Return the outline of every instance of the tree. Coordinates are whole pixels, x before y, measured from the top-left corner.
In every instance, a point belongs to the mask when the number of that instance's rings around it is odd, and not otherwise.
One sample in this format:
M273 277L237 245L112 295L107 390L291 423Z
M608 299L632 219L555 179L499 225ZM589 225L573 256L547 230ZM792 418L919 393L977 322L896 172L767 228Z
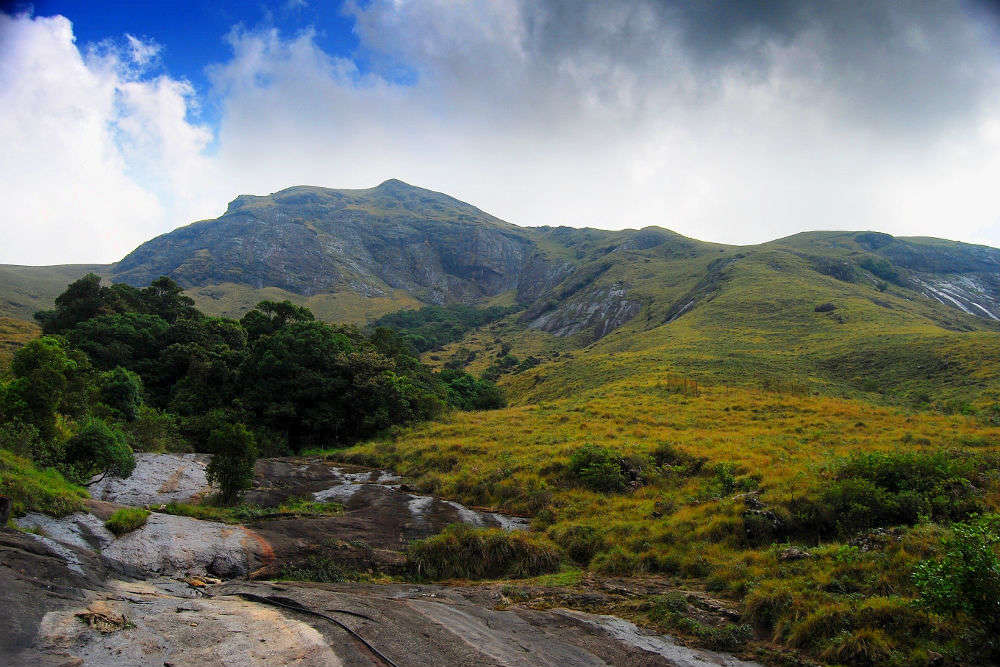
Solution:
M308 308L296 305L288 300L280 302L268 301L260 301L255 308L244 315L241 322L250 340L256 340L262 336L271 334L294 322L309 322L314 320L314 315Z
M70 381L77 368L77 364L67 353L58 339L46 336L29 342L17 351L11 363L11 370L15 379L5 388L0 406L0 415L5 420L18 419L37 428L43 439L50 439L55 433L56 414L70 387Z
M37 312L35 318L41 323L44 333L60 333L80 322L87 320L101 313L105 305L101 285L101 278L95 274L91 273L70 284L64 292L55 299L55 310Z
M119 366L110 371L101 373L98 379L98 385L99 399L112 413L117 418L127 422L135 421L143 404L143 388L141 378L136 374Z
M148 313L157 315L167 322L172 323L179 319L196 318L202 317L201 313L195 308L193 299L183 294L183 288L165 275L155 280L146 288L141 291L141 299Z
M297 322L288 325L257 341L243 368L241 383L245 403L257 422L285 433L290 445L297 451L309 443L325 441L340 441L344 436L347 411L357 409L345 403L347 390L351 380L346 365L346 355L356 350L360 341L352 340L347 333L318 322Z
M209 482L220 489L219 498L224 503L232 503L238 500L245 490L252 488L254 465L257 457L256 444L252 435L243 424L224 424L211 432L208 441L209 448L213 455L212 459L206 469L206 475Z
M107 475L124 478L130 475L135 466L135 460L133 452L122 432L100 419L91 419L73 436L66 442L65 462L69 475L78 481L90 485L86 482L97 474L102 478Z

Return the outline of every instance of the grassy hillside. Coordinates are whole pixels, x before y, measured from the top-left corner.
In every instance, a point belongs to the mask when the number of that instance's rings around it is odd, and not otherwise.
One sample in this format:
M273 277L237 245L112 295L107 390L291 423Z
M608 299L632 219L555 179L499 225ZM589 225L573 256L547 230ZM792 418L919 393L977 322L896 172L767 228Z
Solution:
M890 283L858 263L857 235L832 234L741 249L692 245L682 253L655 247L629 251L629 260L614 263L576 293L624 283L643 306L635 317L603 338L559 337L534 328L531 312L509 316L423 357L438 363L467 359L466 368L482 373L505 354L538 364L509 366L500 378L514 406L505 410L459 415L329 455L340 459L393 468L416 479L417 488L466 503L526 514L582 568L606 575L662 577L665 584L725 597L737 604L743 616L730 627L706 628L682 601L652 597L632 610L637 619L715 647L755 645L794 651L783 661L817 660L825 664L927 664L937 653L959 664L981 663L975 624L926 611L912 576L919 563L939 557L952 522L968 511L998 512L1000 504L1000 330L994 320L970 315L915 288L905 275ZM960 484L896 495L883 485L886 473L914 487ZM580 452L591 445L611 459L579 469ZM603 491L588 487L586 475L605 474L624 474Z
M35 323L8 317L0 317L0 378L6 373L14 352L25 343L39 335L40 329Z
M104 276L110 276L110 265L72 265L34 266L0 265L0 317L11 317L30 321L35 311L53 308L55 298L63 291L67 284L91 272Z
M393 439L372 442L331 455L350 461L390 467L415 478L419 489L464 502L528 515L582 567L613 576L667 576L670 585L705 590L738 603L743 621L757 628L758 639L795 648L825 662L867 664L850 647L874 631L880 634L873 651L887 664L922 664L929 651L959 656L964 650L950 622L912 606L917 593L910 576L918 561L936 555L944 524L920 522L883 533L851 530L839 535L834 525L842 512L826 494L846 456L872 452L978 461L975 483L981 508L1000 509L1000 489L995 470L1000 457L1000 428L983 418L879 406L867 401L714 384L706 387L686 378L648 373L608 382L592 392L537 390L568 397L479 414L457 414L447 421L409 429ZM605 448L639 474L639 487L610 493L590 490L571 471L572 456L587 444ZM663 601L653 598L639 617L668 631L709 638L682 616L661 613ZM902 619L899 625L885 624L889 617Z
M367 298L355 292L324 293L305 296L274 287L258 288L232 283L189 288L184 293L193 298L198 309L209 315L239 318L262 300L280 301L287 300L310 309L318 319L330 322L344 322L361 326L383 315L400 310L418 308L423 304L403 290L393 290L387 296Z

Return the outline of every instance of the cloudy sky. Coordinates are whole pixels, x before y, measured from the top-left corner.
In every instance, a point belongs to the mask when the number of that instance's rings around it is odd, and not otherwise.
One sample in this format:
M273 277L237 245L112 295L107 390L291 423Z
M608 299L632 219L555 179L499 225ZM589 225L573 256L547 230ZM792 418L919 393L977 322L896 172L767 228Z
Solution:
M299 0L264 3L146 3L55 0L0 7L0 262L27 264L115 261L142 241L194 220L218 216L239 193L265 194L296 184L366 188L392 177L457 196L515 224L617 228L659 225L705 240L752 244L808 229L876 229L904 235L930 235L1000 245L1000 17L992 3L940 1L796 1L580 2L573 0L376 0L339 3Z

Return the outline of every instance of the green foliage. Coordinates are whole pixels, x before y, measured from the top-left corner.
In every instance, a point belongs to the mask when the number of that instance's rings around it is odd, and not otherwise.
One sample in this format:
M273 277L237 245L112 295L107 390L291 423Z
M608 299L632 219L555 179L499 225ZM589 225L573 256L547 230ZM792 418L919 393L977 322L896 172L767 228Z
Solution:
M913 577L924 604L933 611L946 614L964 614L994 633L1000 631L1000 515L975 516L970 521L953 525L951 535L944 540L942 556L938 559L921 561L915 569Z
M887 526L915 524L922 516L939 521L961 520L981 507L977 488L982 472L990 465L983 457L944 451L926 452L861 453L835 463L831 481L825 485L820 499L827 512L828 521L834 523L839 534L850 535L858 531Z
M65 291L55 299L56 310L39 312L35 316L46 333L64 333L82 323L100 316L127 313L136 313L153 315L169 324L179 319L199 317L193 306L193 300L182 294L182 288L166 276L158 278L148 287L142 290L123 284L102 287L100 277L94 274L88 274L69 285Z
M441 410L441 402L429 377L417 364L408 369L377 352L359 332L349 329L336 329L318 322L295 322L258 341L243 367L242 380L246 405L261 424L285 432L292 447L297 450L311 444L347 442L375 434L393 424L429 418Z
M74 436L67 441L65 451L65 465L71 478L83 484L96 475L108 475L124 478L130 475L135 466L134 454L124 434L115 425L110 425L103 420L95 418L87 421Z
M114 534L119 537L140 528L145 525L150 514L150 511L142 508L122 508L115 511L104 524Z
M447 306L426 306L417 310L405 310L383 316L373 323L373 328L385 327L399 331L411 347L419 353L439 348L450 342L458 340L467 332L473 329L498 320L519 309L515 308L496 306L481 309L465 305L456 304Z
M237 501L244 491L252 487L255 463L257 456L256 445L252 434L241 424L225 424L211 432L207 444L213 456L206 469L206 477L210 483L219 487L220 500L225 503L231 503Z
M742 649L754 637L751 626L744 624L725 623L718 625L709 625L687 615L689 608L687 601L682 593L675 591L665 595L653 597L649 617L651 621L667 629L684 633L696 637L703 645L716 650L734 651Z
M278 578L280 580L317 582L328 583L336 583L359 580L358 574L347 569L339 559L322 553L310 553L303 560L283 567Z
M577 449L571 454L568 466L569 475L579 483L586 487L599 492L612 493L625 490L627 481L622 468L623 459L607 448L591 444L587 444Z
M193 451L189 443L180 435L177 416L147 405L142 405L139 409L135 420L123 425L134 450L144 452L161 452L184 453Z
M314 314L308 309L286 300L281 302L263 301L244 315L240 322L247 334L248 339L252 341L256 340L262 336L271 334L281 329L291 322L308 322L314 320Z
M138 418L140 410L143 404L143 389L141 380L137 374L120 367L103 373L98 376L97 384L99 400L110 409L111 413L117 418L126 422L133 422Z
M58 339L46 336L29 342L17 351L12 360L11 369L14 379L0 392L0 420L18 419L37 428L42 439L51 439L55 434L56 414L63 406L70 394L81 366L65 349Z
M866 255L857 260L858 265L867 270L876 276L892 283L898 284L902 284L902 277L898 269L885 259L871 255Z
M0 448L0 494L11 498L13 505L12 511L14 515L22 515L28 512L38 512L56 516L63 516L81 510L87 494L86 490L69 482L58 472L51 468L40 470L28 459Z
M548 535L554 543L561 547L572 560L582 565L588 565L596 554L604 548L605 542L603 535L592 526L581 524L572 524L553 527L548 531Z
M506 406L506 400L502 390L493 383L484 379L477 379L465 372L446 368L437 375L445 385L447 404L462 410L484 410L501 408Z
M527 532L492 529L477 529L461 524L453 524L437 535L415 542L408 548L407 557L410 568L417 577L434 580L458 578L473 579L522 578L557 571L561 560L561 555L556 547L544 537Z

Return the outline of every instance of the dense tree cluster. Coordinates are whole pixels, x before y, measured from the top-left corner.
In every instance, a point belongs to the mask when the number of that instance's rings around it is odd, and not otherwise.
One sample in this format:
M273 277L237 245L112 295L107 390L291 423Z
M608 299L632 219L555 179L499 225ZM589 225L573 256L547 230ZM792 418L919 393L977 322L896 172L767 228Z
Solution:
M397 331L416 352L424 352L442 347L448 343L461 339L464 334L473 329L498 320L517 310L517 307L509 307L495 306L482 309L466 305L457 304L446 306L428 306L415 310L406 310L386 315L376 321L373 326L389 328Z
M19 450L43 465L53 465L80 482L100 474L128 475L134 465L132 450L185 449L217 454L211 472L230 499L241 491L257 453L278 454L314 446L338 446L369 437L392 426L431 418L450 406L462 409L483 409L503 406L503 396L493 384L454 370L437 374L418 360L409 338L382 326L367 334L355 328L318 323L308 309L286 302L262 302L239 321L202 315L178 285L164 276L143 290L122 284L104 286L97 275L89 275L71 284L56 300L56 309L37 314L44 335L21 348L13 359L10 380L0 386L0 447Z

